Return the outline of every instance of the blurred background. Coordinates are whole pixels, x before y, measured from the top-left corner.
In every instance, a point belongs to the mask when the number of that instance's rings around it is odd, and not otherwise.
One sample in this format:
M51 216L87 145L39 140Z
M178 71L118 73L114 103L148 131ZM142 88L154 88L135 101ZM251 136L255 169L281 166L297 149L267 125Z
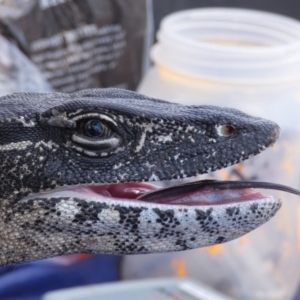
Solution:
M282 129L281 137L274 147L256 157L236 166L201 177L204 178L239 180L245 179L277 182L299 188L299 148L300 59L300 2L275 0L249 1L144 0L139 1L131 0L0 0L0 95L24 91L43 92L52 91L71 92L86 88L105 87L116 87L134 90L153 97L186 104L207 104L234 107L254 115L270 119L278 123ZM253 232L229 243L177 253L127 256L91 255L73 255L0 268L0 299L41 299L42 295L49 291L90 284L146 279L170 278L190 278L199 284L198 288L220 293L208 298L193 295L194 299L300 299L298 288L300 281L300 208L297 197L278 192L273 193L283 200L283 207L271 221ZM171 286L169 296L161 295L159 299L191 299L176 295ZM160 281L167 286L170 282ZM176 11L181 13L168 16Z

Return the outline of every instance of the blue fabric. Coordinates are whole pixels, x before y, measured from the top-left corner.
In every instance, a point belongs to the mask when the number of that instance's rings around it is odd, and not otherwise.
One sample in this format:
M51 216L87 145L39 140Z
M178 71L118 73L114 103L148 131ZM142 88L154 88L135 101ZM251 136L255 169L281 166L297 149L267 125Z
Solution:
M293 300L300 300L300 286L299 284L298 289L295 296L294 296Z
M37 300L48 291L77 286L82 285L100 283L115 281L120 279L120 268L121 256L100 255L98 256L92 256L87 259L83 260L67 265L57 263L51 260L45 260L0 268L0 300Z

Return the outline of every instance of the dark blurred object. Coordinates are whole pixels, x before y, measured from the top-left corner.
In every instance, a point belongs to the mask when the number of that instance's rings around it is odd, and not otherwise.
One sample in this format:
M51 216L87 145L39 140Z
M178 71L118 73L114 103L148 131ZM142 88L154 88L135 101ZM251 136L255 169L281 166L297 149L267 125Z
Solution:
M246 8L253 9L277 13L283 15L289 16L300 20L300 1L290 0L283 1L281 0L250 0L243 1L233 0L185 0L163 0L165 1L157 0L153 0L153 10L154 16L155 32L157 32L160 23L163 17L173 12L186 9L206 7L223 7Z
M152 18L150 2L146 0L142 1L130 0L58 0L2 0L0 4L0 31L3 35L16 43L19 47L38 67L55 90L63 92L72 92L80 89L115 86L134 90L139 82L147 61L149 41L152 34L150 18Z

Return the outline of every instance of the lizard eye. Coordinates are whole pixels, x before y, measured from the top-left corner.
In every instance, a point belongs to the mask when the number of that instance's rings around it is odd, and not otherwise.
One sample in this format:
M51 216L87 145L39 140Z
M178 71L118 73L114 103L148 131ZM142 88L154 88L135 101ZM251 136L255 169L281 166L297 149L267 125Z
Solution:
M121 138L119 134L118 135L117 123L106 115L95 113L88 113L90 114L76 116L72 120L76 122L76 128L73 132L71 136L71 147L76 151L84 154L90 156L103 156L107 155L112 152L118 147L121 142Z
M89 137L104 137L109 136L111 131L107 125L99 120L95 119L91 119L89 120L85 120L81 121L79 125L79 129L80 133Z

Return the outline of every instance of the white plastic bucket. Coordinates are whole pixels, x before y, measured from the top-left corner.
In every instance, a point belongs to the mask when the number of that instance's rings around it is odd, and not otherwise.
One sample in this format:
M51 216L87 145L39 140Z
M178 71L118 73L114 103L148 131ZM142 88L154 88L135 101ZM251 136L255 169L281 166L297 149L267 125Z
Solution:
M179 73L196 78L202 78L224 82L248 84L265 84L300 79L300 23L290 18L263 12L238 9L208 8L206 9L192 10L175 13L165 18L161 24L160 29L157 35L158 42L152 49L152 58L155 64Z

